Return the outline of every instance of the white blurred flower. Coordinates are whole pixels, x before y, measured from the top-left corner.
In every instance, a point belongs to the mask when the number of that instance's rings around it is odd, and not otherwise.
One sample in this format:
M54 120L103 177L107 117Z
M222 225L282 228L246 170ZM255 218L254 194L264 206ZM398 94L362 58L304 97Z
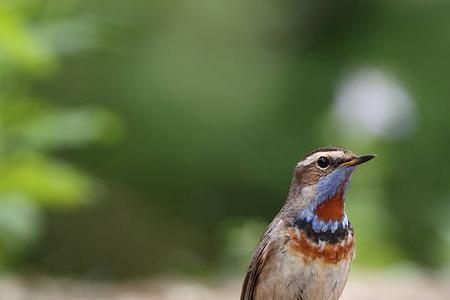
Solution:
M412 131L415 119L415 106L409 95L399 82L388 74L380 70L372 68L365 68L351 73L338 85L336 93L335 103L333 111L338 125L343 134L350 135L362 135L389 139L393 139L408 136Z

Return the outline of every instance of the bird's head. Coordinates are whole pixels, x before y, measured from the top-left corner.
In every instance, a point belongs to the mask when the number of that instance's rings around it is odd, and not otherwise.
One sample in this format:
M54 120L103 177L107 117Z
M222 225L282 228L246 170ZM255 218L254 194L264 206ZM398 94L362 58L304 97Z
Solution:
M351 176L357 166L374 158L374 155L369 155L357 156L350 151L342 148L331 147L329 148L321 148L309 153L296 165L289 196L289 201L294 209L293 209L295 221L300 221L311 222L312 226L315 231L336 231L339 225L345 227L349 224L345 212L345 196Z

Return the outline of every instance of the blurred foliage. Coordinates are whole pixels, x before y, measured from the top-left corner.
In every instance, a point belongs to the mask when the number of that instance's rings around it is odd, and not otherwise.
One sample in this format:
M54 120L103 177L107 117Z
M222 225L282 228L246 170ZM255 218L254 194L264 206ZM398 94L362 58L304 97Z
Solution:
M358 238L357 263L366 266L383 266L409 262L428 267L448 267L450 243L448 165L450 119L445 107L450 94L444 80L450 73L449 4L444 1L328 1L324 0L244 1L162 1L93 1L5 1L0 7L0 92L1 106L0 151L1 155L0 190L5 193L4 212L15 210L0 220L10 250L38 235L31 228L42 223L42 207L74 207L89 199L95 184L81 169L102 180L106 188L98 204L79 210L47 211L48 226L38 245L20 264L23 268L48 272L103 277L123 277L145 275L156 272L187 272L191 274L204 274L213 270L243 270L259 235L283 204L288 191L292 167L302 154L316 147L333 144L351 148L355 153L376 152L379 158L354 176L347 207ZM412 99L416 113L413 128L404 136L385 138L381 135L354 135L342 129L335 117L337 91L347 76L365 68L383 71L397 80ZM121 136L120 123L109 111L118 112L128 128L122 142L106 149L93 142L115 141ZM21 242L10 242L9 235Z
M35 5L34 1L2 4L0 8L0 166L0 268L21 262L24 253L41 236L44 223L44 214L46 209L64 209L78 207L91 199L95 189L95 182L91 177L74 165L56 155L60 150L83 147L96 142L107 141L118 136L119 124L115 116L104 110L93 107L58 107L41 98L35 98L30 88L34 81L50 75L58 63L58 53L50 45L37 38L35 34L39 32L39 26L48 21L46 17L40 18L34 14L41 9Z

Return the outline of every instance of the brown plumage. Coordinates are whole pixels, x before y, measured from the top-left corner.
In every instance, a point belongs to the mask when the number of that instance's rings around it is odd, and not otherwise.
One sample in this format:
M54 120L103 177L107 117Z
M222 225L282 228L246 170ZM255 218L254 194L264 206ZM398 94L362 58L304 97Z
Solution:
M352 226L348 221L344 211L345 193L351 176L356 166L371 159L372 155L358 157L348 150L330 147L318 149L307 154L295 167L289 195L285 205L274 219L260 240L254 254L243 283L241 300L278 299L311 300L338 300L345 285L354 253L354 239Z

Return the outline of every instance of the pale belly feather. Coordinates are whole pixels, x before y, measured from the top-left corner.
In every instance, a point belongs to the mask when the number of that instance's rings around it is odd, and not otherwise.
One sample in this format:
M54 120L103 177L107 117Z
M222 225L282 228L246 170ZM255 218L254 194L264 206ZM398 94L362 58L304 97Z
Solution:
M291 241L284 245L279 245L278 251L274 251L262 270L259 279L259 283L255 295L255 299L260 300L276 299L313 300L338 300L343 290L347 280L354 251L353 237L352 237L350 246L345 256L337 261L330 262L323 258L310 256L300 252L292 246Z

